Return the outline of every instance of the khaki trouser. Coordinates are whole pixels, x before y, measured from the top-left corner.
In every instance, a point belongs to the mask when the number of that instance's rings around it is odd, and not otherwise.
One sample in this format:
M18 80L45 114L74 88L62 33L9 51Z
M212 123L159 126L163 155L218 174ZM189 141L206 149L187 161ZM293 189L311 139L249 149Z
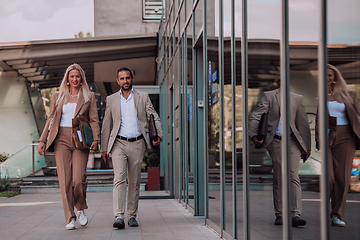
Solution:
M329 152L329 174L330 184L331 206L332 210L330 216L336 215L342 220L344 215L347 195L349 187L352 167L353 160L356 148L355 134L349 125L338 125L336 128L336 135L334 141L330 147Z
M89 150L75 150L72 138L72 127L60 127L54 145L54 150L57 168L57 172L62 199L65 217L67 223L71 222L71 218L76 218L74 210L74 205L78 211L89 208L86 203L87 177L86 172Z
M299 171L300 156L301 150L301 146L293 135L290 138L290 158L291 162L290 185L290 199L291 217L300 216L302 211L302 201L300 180L298 175ZM282 216L282 188L281 155L281 140L274 138L267 148L272 159L273 165L273 198L275 214L277 216Z
M114 171L113 200L113 209L115 217L124 219L126 198L126 178L128 178L128 195L127 202L128 218L132 217L136 218L138 207L141 173L141 167L145 151L146 150L144 138L134 142L130 142L117 138L111 152Z

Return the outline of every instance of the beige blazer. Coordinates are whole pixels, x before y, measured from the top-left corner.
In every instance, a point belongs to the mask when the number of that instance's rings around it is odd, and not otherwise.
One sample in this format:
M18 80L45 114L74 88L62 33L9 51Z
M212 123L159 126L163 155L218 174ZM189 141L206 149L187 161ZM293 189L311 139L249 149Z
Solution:
M121 121L121 112L120 91L117 92L107 97L106 102L107 106L106 107L105 116L103 120L101 136L101 148L103 152L110 153L114 144L117 135L120 129ZM158 135L162 140L163 137L162 126L158 115L155 110L147 93L133 89L134 103L139 126L140 130L143 135L145 139L146 145L148 150L152 150L152 147L149 136L148 121L150 117L150 114L153 114Z
M54 92L52 97L50 109L50 114L47 120L43 131L41 136L39 140L46 143L46 151L53 152L53 144L55 140L58 133L62 112L63 104L55 105L59 95L59 92ZM79 94L74 117L81 115L87 116L89 119L89 123L92 130L94 140L100 141L100 130L97 109L96 105L95 96L91 91L91 97L89 102L85 102L83 95Z
M263 143L262 147L266 148L270 144L274 137L279 124L280 118L280 88L272 91L264 92L262 97L260 101L257 106L250 115L249 120L249 134L250 138L258 134L258 127L260 119L263 113L268 112L268 132L266 137ZM303 96L294 93L290 93L290 128L292 132L301 146L302 150L306 152L306 151L311 150L311 135L310 128L308 120L306 113L302 104Z
M351 98L354 102L352 103L348 101L344 102L345 106L345 110L347 114L349 122L357 138L355 139L356 141L356 149L360 151L360 112L359 101L358 99L355 91L350 90L349 93ZM315 136L315 140L319 142L319 129L318 118L318 114L316 115Z

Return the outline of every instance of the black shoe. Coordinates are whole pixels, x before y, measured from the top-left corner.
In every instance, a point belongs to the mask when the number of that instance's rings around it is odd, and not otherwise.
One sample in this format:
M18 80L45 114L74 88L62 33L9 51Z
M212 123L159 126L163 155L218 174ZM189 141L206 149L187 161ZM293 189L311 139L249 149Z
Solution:
M138 223L134 217L131 217L128 222L128 225L131 227L137 227L138 225Z
M283 220L282 216L277 216L275 221L275 225L283 225Z
M292 226L295 227L302 226L306 225L306 221L298 216L296 216L292 218Z
M113 224L113 226L114 228L123 229L125 228L125 224L123 219L119 218L117 218Z

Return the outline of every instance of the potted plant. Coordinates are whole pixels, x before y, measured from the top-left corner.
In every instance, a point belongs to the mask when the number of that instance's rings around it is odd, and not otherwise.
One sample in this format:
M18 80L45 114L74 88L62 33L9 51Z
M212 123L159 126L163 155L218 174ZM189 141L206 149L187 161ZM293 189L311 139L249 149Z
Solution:
M160 159L158 154L156 153L152 153L147 156L147 162L148 182L148 190L151 191L156 191L160 190Z

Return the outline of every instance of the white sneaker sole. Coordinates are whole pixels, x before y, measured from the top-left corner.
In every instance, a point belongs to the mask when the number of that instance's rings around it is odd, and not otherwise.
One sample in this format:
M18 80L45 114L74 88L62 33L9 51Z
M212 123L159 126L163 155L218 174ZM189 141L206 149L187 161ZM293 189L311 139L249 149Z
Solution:
M88 220L85 224L81 224L80 222L81 227L84 227L88 225Z
M347 226L346 225L345 223L343 224L339 224L332 222L332 226L343 227Z

